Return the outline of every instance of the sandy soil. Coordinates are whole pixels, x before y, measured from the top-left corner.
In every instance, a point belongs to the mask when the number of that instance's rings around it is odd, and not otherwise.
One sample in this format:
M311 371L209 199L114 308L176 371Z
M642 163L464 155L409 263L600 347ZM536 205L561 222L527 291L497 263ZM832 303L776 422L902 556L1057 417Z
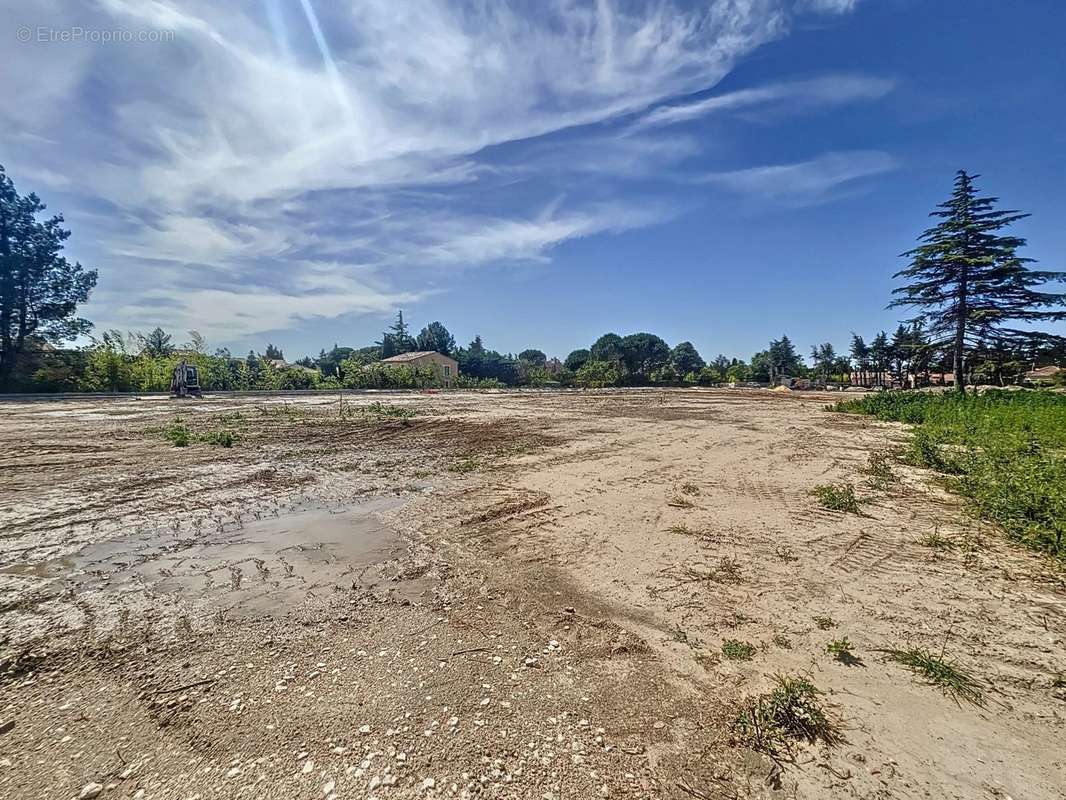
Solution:
M89 400L0 405L0 796L18 798L530 798L665 797L1060 798L1066 796L1066 585L1061 571L971 520L927 476L895 466L895 479L871 485L865 466L904 436L899 427L823 411L825 397L752 391L651 391L398 395L337 397ZM784 673L808 675L842 728L842 742L799 746L792 761L778 763L745 747L732 725L743 703ZM957 702L885 658L884 648L914 645L946 655L981 679L984 706ZM852 482L865 500L862 515L827 511L808 493L816 484ZM239 436L231 449L201 441L175 448L161 433L178 415L195 435L230 429ZM859 662L846 665L826 654L826 644L846 635ZM720 647L729 638L756 646L751 660L727 660ZM934 531L948 546L927 546Z

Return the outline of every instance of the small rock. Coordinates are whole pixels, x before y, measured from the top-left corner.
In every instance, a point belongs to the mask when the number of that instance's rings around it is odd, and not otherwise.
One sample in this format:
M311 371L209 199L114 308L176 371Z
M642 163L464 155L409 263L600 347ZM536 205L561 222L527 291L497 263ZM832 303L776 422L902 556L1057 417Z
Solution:
M314 768L314 762L309 758L304 764L302 768L302 773L306 775L312 772Z
M333 793L335 786L335 782L331 780L324 784L322 788L323 794L327 796Z
M97 797L102 792L104 787L100 783L90 782L83 787L78 797L81 800L90 800Z
M422 783L422 788L426 790L435 788L435 780L432 778L425 778Z

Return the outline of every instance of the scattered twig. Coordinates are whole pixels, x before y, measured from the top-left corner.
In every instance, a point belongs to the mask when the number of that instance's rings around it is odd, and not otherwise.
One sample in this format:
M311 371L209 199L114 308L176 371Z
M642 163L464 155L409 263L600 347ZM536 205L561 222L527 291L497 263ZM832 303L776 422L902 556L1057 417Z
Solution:
M159 689L155 690L154 694L169 694L204 685L208 685L217 681L217 678L208 678L173 688L165 689Z

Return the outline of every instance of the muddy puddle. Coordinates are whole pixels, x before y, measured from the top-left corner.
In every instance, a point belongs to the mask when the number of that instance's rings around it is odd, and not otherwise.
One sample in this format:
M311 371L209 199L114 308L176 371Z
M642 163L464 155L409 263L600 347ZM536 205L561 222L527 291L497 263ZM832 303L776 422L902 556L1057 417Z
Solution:
M170 529L148 531L87 546L78 553L49 561L13 565L0 572L48 581L68 599L102 592L125 605L151 605L153 600L218 608L231 615L270 616L281 615L309 597L369 589L403 599L418 600L431 591L433 580L425 577L395 579L408 549L400 536L380 519L379 514L402 505L400 498L380 498L344 508L311 507L213 531L184 529L180 521Z

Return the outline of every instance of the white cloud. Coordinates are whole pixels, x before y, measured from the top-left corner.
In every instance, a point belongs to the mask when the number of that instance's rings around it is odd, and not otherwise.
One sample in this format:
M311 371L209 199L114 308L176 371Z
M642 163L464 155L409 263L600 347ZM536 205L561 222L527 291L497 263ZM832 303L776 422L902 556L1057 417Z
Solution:
M815 203L826 199L833 190L861 179L891 171L899 165L888 153L877 151L850 151L826 154L810 160L789 164L763 166L709 174L702 177L702 181L721 185L739 192L765 198L801 204Z
M858 75L832 75L813 79L780 83L713 96L694 102L664 106L651 111L637 121L637 127L646 127L675 124L692 120L706 115L774 104L789 109L802 109L834 106L864 100L878 99L892 90L894 83L890 80Z
M742 56L788 31L791 0L713 0L692 6L679 0L550 0L529 4L485 3L475 0L367 0L346 4L273 0L99 0L91 7L75 1L48 0L16 8L14 24L174 31L170 42L107 45L29 43L6 51L14 80L0 82L0 139L11 167L60 191L85 262L101 268L100 285L86 313L104 327L138 321L199 328L221 340L296 323L310 316L376 312L436 290L424 275L501 262L546 259L562 241L656 223L671 210L640 195L622 199L597 183L645 176L694 154L700 144L689 138L616 135L576 127L599 125L716 84ZM831 92L872 93L872 84L849 87L842 78L833 86L807 82L769 88L828 104ZM494 151L546 136L551 140L517 160ZM555 185L576 174L574 191ZM688 114L676 106L655 113Z
M858 4L858 0L799 0L796 5L796 9L801 12L808 11L816 13L831 14L843 14L852 12Z

